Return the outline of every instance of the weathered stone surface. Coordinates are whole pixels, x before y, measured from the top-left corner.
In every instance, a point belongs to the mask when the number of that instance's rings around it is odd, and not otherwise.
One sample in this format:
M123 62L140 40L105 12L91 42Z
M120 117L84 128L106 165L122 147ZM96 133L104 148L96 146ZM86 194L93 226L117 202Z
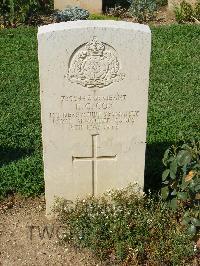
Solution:
M122 188L135 181L142 187L144 183L144 175L147 117L149 72L151 41L151 34L148 26L125 22L103 21L79 21L56 24L40 27L38 32L42 119L43 148L45 183L47 207L47 213L49 212L55 196L71 200L90 194L99 195L109 189Z
M54 3L54 9L57 9L62 10L68 7L74 7L76 6L81 7L88 10L91 13L101 13L102 11L102 0L55 0Z

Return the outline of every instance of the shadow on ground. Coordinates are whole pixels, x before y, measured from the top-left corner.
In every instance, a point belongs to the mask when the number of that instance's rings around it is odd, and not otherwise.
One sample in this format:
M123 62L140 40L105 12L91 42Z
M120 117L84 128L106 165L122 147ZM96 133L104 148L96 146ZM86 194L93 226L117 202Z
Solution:
M163 142L159 143L147 144L146 150L145 167L145 172L144 189L146 193L149 189L153 192L156 192L160 190L161 186L162 178L162 172L163 172L165 168L162 162L163 155L167 148L168 148L174 144L175 143L169 142ZM0 167L7 165L13 162L13 161L17 161L28 156L30 156L33 154L34 150L29 148L14 148L0 147Z
M164 153L169 147L173 145L173 143L171 142L161 142L163 143L159 143L147 144L146 150L145 169L145 184L144 188L146 193L150 188L150 190L155 192L159 190L161 188L162 176L162 172L165 170L162 160Z
M34 151L33 149L27 148L23 148L19 147L15 148L7 147L0 147L0 167L1 167L10 163L31 155Z

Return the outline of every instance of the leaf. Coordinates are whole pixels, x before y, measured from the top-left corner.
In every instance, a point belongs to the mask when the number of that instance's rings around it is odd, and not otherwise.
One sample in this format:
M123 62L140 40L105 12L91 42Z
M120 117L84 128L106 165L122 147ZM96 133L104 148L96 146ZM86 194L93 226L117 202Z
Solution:
M195 227L200 226L200 220L196 218L193 218L192 216L191 221L192 223Z
M193 169L200 169L200 164L198 163L196 163L193 167Z
M168 162L172 162L174 160L174 156L170 156L168 160Z
M183 144L181 148L185 150L190 150L190 146L189 145L185 143L186 144Z
M185 182L185 178L183 175L182 180L182 184L181 182L180 187L182 191L186 189L188 187L189 183L187 182Z
M190 221L190 218L188 217L184 217L182 222L184 225L188 225Z
M165 184L163 185L168 185L169 183L169 181L167 180L161 183Z
M176 179L176 174L172 171L170 169L170 176L172 179Z
M196 194L195 198L196 200L200 200L200 193Z
M165 187L161 188L161 195L164 200L166 200L169 194L169 189L166 185Z
M190 217L190 211L185 211L184 216L183 214L183 218Z
M176 190L172 190L174 191L170 194L173 196L177 195L177 191Z
M188 196L187 192L179 192L177 196L178 196L178 199L186 201L184 200L187 200Z
M174 198L170 201L170 207L175 210L177 207L177 200L178 199Z
M196 182L193 180L191 180L191 182L189 183L189 187L192 191L195 187L196 185Z
M191 224L188 229L188 233L191 235L195 235L196 233L196 227L192 224Z
M182 168L184 175L188 174L187 173L187 165L184 165Z
M200 214L199 209L195 209L194 211L193 209L193 213L194 217L198 218L199 217L200 219Z
M163 163L166 162L167 159L170 151L170 149L167 149L164 154L163 161Z
M176 179L177 167L177 161L175 160L173 160L170 165L170 176L172 179Z
M186 165L186 164L190 163L190 162L192 158L191 154L190 152L185 150L181 150L181 152L180 150L177 156L177 161L180 166Z
M174 174L175 175L177 171L177 161L175 160L171 162L170 167L170 172L173 172Z
M195 191L198 192L200 192L200 184L197 184L195 187Z
M195 176L196 172L195 171L191 171L188 173L189 174L185 176L185 181L187 182L191 181L194 176Z
M173 159L172 155L170 158L169 156L170 154L170 148L166 150L164 154L164 156L162 160L163 163L166 167L170 161L170 159L172 157Z
M170 171L171 170L167 169L163 172L162 176L162 180L165 181L168 176L170 172Z

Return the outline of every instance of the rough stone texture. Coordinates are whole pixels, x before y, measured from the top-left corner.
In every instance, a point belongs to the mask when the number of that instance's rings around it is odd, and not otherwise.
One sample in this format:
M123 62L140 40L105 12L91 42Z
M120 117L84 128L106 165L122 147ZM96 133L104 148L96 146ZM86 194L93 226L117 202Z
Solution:
M55 0L54 3L54 9L57 9L62 10L68 7L72 7L76 6L81 7L88 10L91 13L101 13L102 11L102 0Z
M180 4L183 0L168 0L168 7L169 11L173 12L174 10L175 6L179 6ZM193 6L196 4L197 0L184 0L189 3Z
M99 195L109 189L123 188L132 182L138 182L142 188L144 184L144 175L148 97L149 69L150 63L151 33L148 26L125 22L103 21L78 21L56 24L40 27L38 34L41 93L42 120L44 167L46 190L47 213L49 212L54 200L54 196L72 200L83 197L88 194Z

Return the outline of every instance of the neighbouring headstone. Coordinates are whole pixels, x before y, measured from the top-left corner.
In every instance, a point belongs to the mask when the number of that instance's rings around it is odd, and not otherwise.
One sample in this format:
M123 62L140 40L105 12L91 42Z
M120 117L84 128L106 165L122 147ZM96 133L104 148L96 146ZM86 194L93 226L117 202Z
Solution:
M88 10L91 13L97 13L97 14L102 12L102 0L54 0L54 9L64 10L65 9L69 7L73 7L77 6Z
M47 213L49 213L55 198L60 197L70 200L83 197L89 194L96 196L110 189L120 189L133 182L138 182L142 188L144 184L144 176L147 116L149 75L151 40L151 33L148 26L125 22L103 21L78 21L41 26L38 33L42 120L43 150Z

